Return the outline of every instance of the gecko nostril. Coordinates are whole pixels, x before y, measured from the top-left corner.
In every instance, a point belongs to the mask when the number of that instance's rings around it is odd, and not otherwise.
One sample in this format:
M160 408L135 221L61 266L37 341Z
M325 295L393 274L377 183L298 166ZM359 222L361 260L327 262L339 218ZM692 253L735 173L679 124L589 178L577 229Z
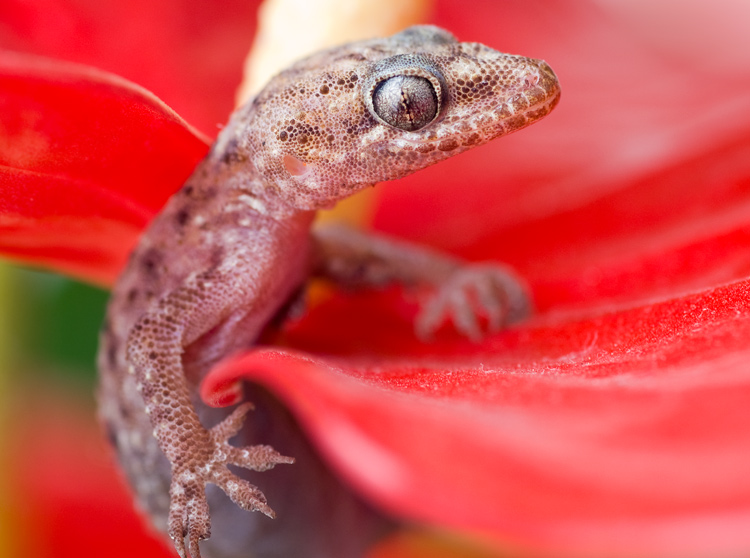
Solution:
M528 88L535 87L539 83L541 78L540 75L539 70L534 68L535 69L529 69L528 73L524 76L523 81L525 87Z

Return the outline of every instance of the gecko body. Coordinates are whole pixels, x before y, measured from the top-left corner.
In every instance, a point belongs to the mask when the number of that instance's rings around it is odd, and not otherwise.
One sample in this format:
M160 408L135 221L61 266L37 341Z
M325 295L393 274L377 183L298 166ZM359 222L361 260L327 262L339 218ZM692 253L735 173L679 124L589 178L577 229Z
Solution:
M215 362L235 352L252 347L265 327L299 293L310 276L322 276L347 286L378 286L393 282L432 286L436 292L416 322L417 331L426 337L448 316L470 338L483 334L477 314L485 314L491 329L523 316L529 305L522 286L510 271L497 264L466 265L451 257L398 242L334 228L310 231L315 212L378 182L398 178L533 123L550 112L559 99L559 86L553 71L542 61L503 54L477 43L461 43L443 29L420 25L388 38L349 44L310 56L278 75L252 100L236 111L199 167L146 230L113 292L101 338L99 412L140 503L171 538L180 556L200 557L199 542L211 534L205 484L215 484L241 508L274 516L260 489L230 471L227 464L258 471L294 461L265 446L235 447L226 441L240 430L248 404L241 405L214 427L203 426L196 411L198 382Z

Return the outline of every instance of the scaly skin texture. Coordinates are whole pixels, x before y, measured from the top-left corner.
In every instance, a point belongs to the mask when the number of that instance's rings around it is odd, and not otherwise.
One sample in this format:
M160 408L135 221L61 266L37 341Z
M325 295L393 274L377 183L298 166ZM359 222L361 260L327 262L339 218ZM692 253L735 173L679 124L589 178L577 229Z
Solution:
M199 557L199 541L210 536L210 519L205 490L207 483L215 484L243 509L274 515L260 490L228 469L228 464L259 471L294 461L265 446L234 447L226 441L239 431L250 404L242 404L214 428L204 427L197 413L196 385L215 362L232 353L252 346L266 325L298 294L310 275L323 276L349 286L379 286L393 281L434 287L435 293L416 322L417 332L426 338L448 317L470 338L482 336L477 314L486 314L490 330L523 316L528 307L523 288L510 271L496 264L469 265L428 250L334 228L310 232L315 211L378 182L398 178L528 125L548 114L559 99L559 85L551 69L542 61L503 54L476 43L460 43L444 30L428 26L411 28L389 38L349 44L308 57L274 78L261 93L234 114L204 161L146 231L113 292L101 341L99 411L140 503L173 540L179 555Z

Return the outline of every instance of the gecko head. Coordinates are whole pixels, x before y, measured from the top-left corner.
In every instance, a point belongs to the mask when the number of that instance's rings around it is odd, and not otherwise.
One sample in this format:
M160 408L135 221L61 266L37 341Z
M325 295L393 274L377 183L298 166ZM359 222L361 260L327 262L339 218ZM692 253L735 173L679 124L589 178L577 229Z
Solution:
M257 97L238 112L233 121L238 148L245 150L269 188L275 189L286 202L300 209L317 209L329 206L363 188L382 181L399 178L464 151L527 126L549 113L559 100L560 88L553 70L543 61L505 54L478 43L460 43L447 31L431 26L415 26L388 38L352 43L310 56L275 77Z

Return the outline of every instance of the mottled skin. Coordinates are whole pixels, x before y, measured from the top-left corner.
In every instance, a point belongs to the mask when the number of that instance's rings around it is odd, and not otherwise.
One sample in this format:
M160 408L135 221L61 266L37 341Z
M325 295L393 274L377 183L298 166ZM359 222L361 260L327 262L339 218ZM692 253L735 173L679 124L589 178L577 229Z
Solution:
M205 484L216 484L240 507L274 516L260 490L228 470L227 463L259 471L292 461L267 446L233 447L226 440L238 432L250 404L239 405L224 421L209 429L202 425L195 410L197 382L216 361L232 353L252 346L266 325L298 294L310 275L322 276L347 285L382 285L392 281L435 287L435 294L418 319L417 331L426 337L448 316L460 331L474 338L482 335L477 314L486 314L491 330L523 315L528 305L524 290L509 271L495 264L468 265L429 250L333 228L310 232L315 212L380 181L398 178L528 125L549 113L559 99L559 87L553 72L544 62L500 53L476 43L459 43L445 31L432 27L415 27L388 38L350 44L310 56L275 77L261 93L234 114L207 157L146 231L113 292L101 344L99 401L103 420L117 448L119 458L143 506L172 539L179 554L199 557L198 542L211 534Z

